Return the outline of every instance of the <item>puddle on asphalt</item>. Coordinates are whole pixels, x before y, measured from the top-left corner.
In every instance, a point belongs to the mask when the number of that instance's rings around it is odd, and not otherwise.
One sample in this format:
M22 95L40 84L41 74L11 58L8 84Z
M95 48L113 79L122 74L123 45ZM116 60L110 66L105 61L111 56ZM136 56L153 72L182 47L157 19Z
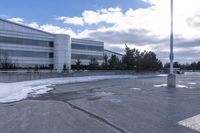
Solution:
M94 101L99 100L103 97L99 96L100 97L94 96L90 96L92 97L88 97L87 100L90 101Z
M115 103L118 103L122 101L119 99L111 98L105 97L99 100L102 101Z
M29 95L29 99L34 100L50 100L63 101L67 101L81 99L85 99L89 101L93 101L103 99L101 98L107 97L107 99L110 95L111 96L115 94L111 92L99 91L102 89L98 87L99 88L94 88L86 90L81 90L70 92L55 93L52 91L48 93L41 95L35 96L37 95ZM117 100L112 100L115 101Z
M100 92L95 92L93 96L88 97L87 100L92 101L99 100L106 97L114 95L115 94L111 92L107 92L104 91Z

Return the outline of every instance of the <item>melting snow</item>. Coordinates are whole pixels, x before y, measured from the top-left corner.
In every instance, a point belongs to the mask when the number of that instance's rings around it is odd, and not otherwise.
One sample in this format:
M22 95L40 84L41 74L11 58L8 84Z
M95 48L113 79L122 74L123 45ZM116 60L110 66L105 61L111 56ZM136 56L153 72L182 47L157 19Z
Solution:
M167 87L167 84L161 84L159 85L155 85L153 86L157 88L162 87ZM188 88L188 86L184 85L177 84L176 87L179 88Z
M162 84L158 85L155 85L153 86L157 88L162 87L166 87L168 85L166 84Z
M189 85L196 85L197 83L192 82L188 82Z
M188 86L184 85L179 85L178 83L177 87L180 88L188 88Z
M131 90L141 90L141 88L131 88Z
M98 92L94 95L97 96L109 96L115 94L111 92L106 92L102 91L104 92Z
M5 103L23 100L23 99L27 98L29 94L35 94L35 95L47 93L49 91L53 89L52 85L61 84L71 83L84 82L95 81L109 79L135 78L137 78L136 76L126 75L112 75L108 76L108 75L106 76L93 76L75 77L56 78L49 79L45 79L28 81L11 83L0 83L0 101L1 103ZM103 93L102 95L104 95Z
M156 76L160 77L167 77L169 75L165 74L160 74Z

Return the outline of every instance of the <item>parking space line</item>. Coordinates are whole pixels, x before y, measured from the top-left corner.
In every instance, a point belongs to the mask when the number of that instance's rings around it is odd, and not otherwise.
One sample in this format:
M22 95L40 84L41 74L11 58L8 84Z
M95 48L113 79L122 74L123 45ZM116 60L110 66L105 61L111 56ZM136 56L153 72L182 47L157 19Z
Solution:
M179 125L192 129L196 131L200 132L200 114L192 117L178 122Z

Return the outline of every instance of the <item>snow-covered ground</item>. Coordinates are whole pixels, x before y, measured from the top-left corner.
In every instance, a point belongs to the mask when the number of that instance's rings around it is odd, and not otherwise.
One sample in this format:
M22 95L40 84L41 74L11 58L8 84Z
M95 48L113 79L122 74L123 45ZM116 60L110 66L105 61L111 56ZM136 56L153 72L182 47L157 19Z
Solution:
M136 76L128 75L110 75L108 76L93 76L75 77L56 78L46 79L36 80L20 82L10 83L0 83L0 103L5 103L19 101L24 99L28 97L28 95L32 94L33 95L37 95L46 93L51 90L53 89L52 85L61 84L71 83L86 82L95 81L109 79L129 78L137 78Z

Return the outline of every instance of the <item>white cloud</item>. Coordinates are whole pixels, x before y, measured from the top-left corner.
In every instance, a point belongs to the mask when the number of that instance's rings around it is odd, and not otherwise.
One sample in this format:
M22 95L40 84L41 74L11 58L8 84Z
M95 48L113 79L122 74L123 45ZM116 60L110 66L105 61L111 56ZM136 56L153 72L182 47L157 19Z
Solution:
M33 22L29 24L27 24L27 25L33 28L35 28L39 29L39 26L37 22Z
M42 25L41 24L40 29L45 31L48 32L58 34L67 34L73 37L76 37L76 33L70 28L63 28L56 26L55 26L51 24L44 24L46 25Z
M119 8L112 8L112 11L108 9L103 9L95 11L84 11L81 17L82 17L85 23L89 25L95 24L99 24L102 22L112 25L107 27L103 26L94 30L85 30L77 36L83 37L101 39L111 46L120 44L122 45L127 42L131 45L140 49L150 49L159 53L160 50L165 51L169 51L169 44L170 22L170 1L166 0L142 0L150 4L148 8L130 9L124 12ZM174 0L174 27L175 39L182 41L175 42L175 55L177 51L176 59L182 61L182 57L178 56L181 51L183 57L184 53L186 54L193 54L185 51L193 50L195 46L199 45L199 40L200 36L199 32L200 26L200 0L190 0L192 1L184 0ZM191 61L198 60L197 56L194 56L193 60L190 58L185 57L185 61ZM164 59L168 58L168 53L164 53L166 54L160 57ZM138 33L138 36L135 36L135 31L143 31ZM153 37L153 42L151 41Z
M62 17L55 18L58 20L62 20L65 24L68 24L79 25L83 26L84 24L84 22L82 18L80 17L75 17L69 18L71 17L66 17L62 16Z
M7 20L17 23L21 23L20 24L24 23L24 20L21 18L14 17Z
M86 24L97 24L101 22L105 22L109 24L115 24L117 21L118 20L122 17L123 17L123 13L122 13L120 8L109 8L107 9L103 9L95 11L84 11L82 14L83 19Z
M114 24L111 26L106 28L106 30L104 26L103 29L105 30L126 31L131 29L144 30L150 31L149 33L156 36L160 38L168 37L170 27L170 0L141 0L148 3L151 5L147 8L131 9L131 8L123 13L120 8L113 8L103 9L95 11L90 11L88 10L84 11L80 17L62 17L61 21L62 20L69 23L74 20L74 24L84 25L85 24L91 25L94 24L98 24L102 22L109 24ZM199 18L200 6L200 0L174 0L174 22L175 28L174 30L175 34L181 37L190 39L195 37L199 37L200 17Z
M65 34L69 35L73 37L76 37L77 36L75 32L70 28L61 28L61 27L50 24L46 24L40 25L36 22L26 23L23 18L10 18L7 20L14 22L29 26L33 28L34 28L45 31L50 33L57 34Z

